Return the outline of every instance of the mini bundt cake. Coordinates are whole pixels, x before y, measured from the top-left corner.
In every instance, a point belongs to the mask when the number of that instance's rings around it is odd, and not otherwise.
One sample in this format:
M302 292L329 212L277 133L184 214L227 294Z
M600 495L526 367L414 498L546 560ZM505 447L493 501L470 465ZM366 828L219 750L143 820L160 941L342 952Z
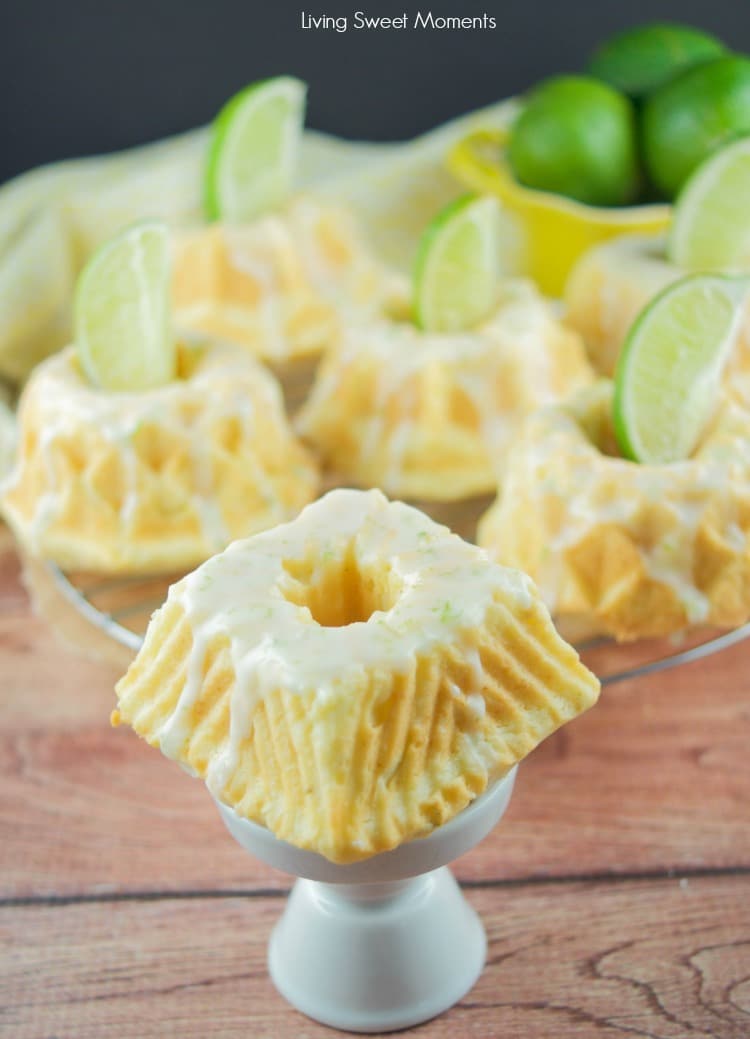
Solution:
M604 380L564 405L547 407L529 417L509 454L505 483L499 498L479 524L479 542L501 563L522 568L538 583L542 596L557 620L571 621L625 640L670 634L700 623L735 627L750 617L750 414L727 400L698 448L690 459L665 465L639 464L619 458L611 420L612 385Z
M317 471L310 457L288 428L277 383L258 363L237 348L207 344L179 347L179 377L160 388L139 392L112 392L95 388L82 373L76 349L71 346L38 366L24 390L19 407L19 446L16 464L3 487L2 509L23 545L31 554L55 561L64 568L108 572L167 572L194 566L231 541L294 516L317 492Z
M298 418L298 430L314 445L332 471L359 485L377 485L393 495L416 499L450 501L494 491L502 472L502 459L522 417L539 404L563 397L594 379L580 339L554 319L548 304L525 283L510 283L493 317L474 331L457 334L424 333L408 323L383 322L349 328L340 347L324 360L309 398Z
M171 588L166 603L152 618L142 649L117 688L119 705L112 722L127 722L151 744L204 779L213 795L241 815L266 826L279 838L342 863L359 860L424 835L452 818L559 726L590 706L598 698L598 682L556 631L530 579L491 562L486 555L408 505L388 502L379 491L335 490L305 509L295 521L232 545Z
M240 344L265 361L283 361L320 354L336 341L344 315L372 314L396 304L403 297L399 279L385 271L369 254L360 239L352 218L342 209L300 197L280 213L267 215L242 228L219 224L176 233L174 252L173 299L175 322L187 330L197 330Z
M614 374L618 358L630 328L644 307L660 292L684 276L686 272L666 259L666 240L660 236L624 236L595 247L583 256L572 272L565 290L566 321L582 335L593 365L600 374L610 377ZM750 304L749 300L741 332L726 370L725 385L730 395L750 407Z

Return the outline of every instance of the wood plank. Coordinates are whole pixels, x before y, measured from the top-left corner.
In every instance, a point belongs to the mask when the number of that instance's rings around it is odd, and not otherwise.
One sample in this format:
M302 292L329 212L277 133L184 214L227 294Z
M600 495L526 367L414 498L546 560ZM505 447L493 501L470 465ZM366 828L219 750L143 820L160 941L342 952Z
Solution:
M236 890L285 886L286 880L239 850L226 835L204 788L126 731L109 729L113 685L122 666L76 657L61 646L48 625L31 614L20 590L17 566L0 585L0 689L0 893L9 896L139 891ZM486 842L457 865L460 877L470 880L540 876L566 876L750 866L750 764L746 749L750 741L750 642L688 668L606 689L599 706L545 743L521 768L517 791L507 817Z
M678 881L543 884L470 891L469 898L483 916L490 940L488 964L477 985L457 1007L424 1027L417 1034L434 1039L461 1037L597 1037L648 1036L670 1039L740 1039L750 1034L750 907L747 876ZM0 911L0 1030L14 1039L159 1039L163 1036L273 1039L323 1039L333 1033L294 1013L275 992L266 974L265 955L268 934L283 905L277 897L173 899L15 908Z
M13 537L7 527L0 521L0 613L23 610L27 601L27 597L21 583L20 574L20 565L14 549Z

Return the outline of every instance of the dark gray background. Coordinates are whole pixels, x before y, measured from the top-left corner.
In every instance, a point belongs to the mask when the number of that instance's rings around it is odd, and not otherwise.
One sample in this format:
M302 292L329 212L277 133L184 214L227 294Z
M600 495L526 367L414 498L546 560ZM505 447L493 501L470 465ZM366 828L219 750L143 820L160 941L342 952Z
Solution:
M750 51L750 0L486 0L439 0L412 3L407 0L354 0L352 4L321 0L0 0L0 181L30 167L56 159L117 149L158 138L208 121L228 95L254 79L283 72L295 74L310 82L308 125L347 136L380 139L409 137L454 115L521 90L547 74L579 69L596 41L616 29L657 18L686 21L718 33L733 49ZM352 15L357 8L373 14L425 11L456 15L491 13L499 23L495 31L311 32L299 28L301 11Z

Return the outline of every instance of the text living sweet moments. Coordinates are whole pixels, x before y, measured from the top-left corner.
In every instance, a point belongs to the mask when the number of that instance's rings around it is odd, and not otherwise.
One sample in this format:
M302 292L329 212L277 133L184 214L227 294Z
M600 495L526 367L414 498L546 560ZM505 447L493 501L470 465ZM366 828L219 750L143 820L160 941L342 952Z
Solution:
M397 16L372 15L358 9L350 16L333 16L322 13L316 14L302 10L300 18L300 27L305 30L325 30L343 33L351 30L407 30L411 29L442 30L491 30L497 28L497 18L486 13L470 16L451 16L435 15L430 11L418 11L412 15L405 11Z

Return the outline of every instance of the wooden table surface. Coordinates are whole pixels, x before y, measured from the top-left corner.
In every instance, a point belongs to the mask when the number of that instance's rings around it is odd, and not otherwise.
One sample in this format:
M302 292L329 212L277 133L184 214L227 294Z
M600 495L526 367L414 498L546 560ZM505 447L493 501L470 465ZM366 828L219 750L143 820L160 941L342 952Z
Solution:
M421 1037L480 1037L486 1039L647 1036L663 1039L746 1039L750 1034L750 641L690 667L607 688L596 708L546 742L521 768L511 809L493 834L454 867L471 901L484 918L490 942L487 968L474 989L452 1011L414 1031ZM125 730L112 730L108 723L119 666L74 655L30 608L15 555L6 538L0 550L0 1035L9 1039L148 1039L168 1036L315 1039L335 1034L293 1012L275 992L266 973L264 949L291 881L244 854L228 835L203 787Z

